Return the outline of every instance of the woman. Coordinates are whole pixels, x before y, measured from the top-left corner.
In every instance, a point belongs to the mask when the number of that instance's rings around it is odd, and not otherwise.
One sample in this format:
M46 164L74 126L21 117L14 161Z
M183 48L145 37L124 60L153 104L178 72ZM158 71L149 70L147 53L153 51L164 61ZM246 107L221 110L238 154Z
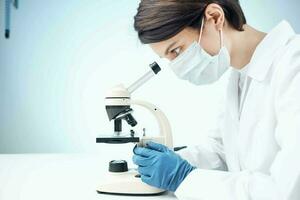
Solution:
M134 25L141 42L150 46L159 56L170 60L170 66L178 78L187 80L196 85L208 84L217 81L229 68L230 74L226 100L218 128L212 132L211 137L201 145L183 150L179 156L165 146L150 142L146 148L135 148L133 160L138 166L142 181L150 185L171 191L175 191L175 195L180 199L231 200L251 199L256 200L300 200L300 156L296 154L300 153L300 38L287 22L283 21L267 34L259 31L246 24L246 20L238 0L141 0L135 19Z

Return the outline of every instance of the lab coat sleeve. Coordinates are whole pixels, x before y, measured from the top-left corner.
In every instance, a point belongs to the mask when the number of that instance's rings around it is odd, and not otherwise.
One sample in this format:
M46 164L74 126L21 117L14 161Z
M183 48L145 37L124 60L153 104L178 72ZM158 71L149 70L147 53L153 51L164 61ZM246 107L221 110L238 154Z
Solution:
M224 110L223 105L224 104L220 103L220 111L217 117L216 123L214 127L209 130L207 134L207 137L200 139L198 145L189 147L178 152L177 153L184 159L185 159L192 165L202 169L208 169L223 170L223 171L227 170L227 166L225 161L225 157L222 139L220 129L220 125L218 125L222 122L224 115Z
M274 98L274 106L277 123L274 133L279 149L272 163L268 173L265 174L257 171L250 171L230 172L202 169L196 169L190 173L177 189L175 194L179 199L220 200L296 200L300 200L300 159L299 155L300 149L300 51L287 58L283 66L285 68L276 75Z
M178 152L178 153L182 158L186 160L192 165L202 169L226 170L227 170L227 166L225 162L225 159L222 141L220 138L209 136L207 138L203 138L200 143L199 145L189 147Z

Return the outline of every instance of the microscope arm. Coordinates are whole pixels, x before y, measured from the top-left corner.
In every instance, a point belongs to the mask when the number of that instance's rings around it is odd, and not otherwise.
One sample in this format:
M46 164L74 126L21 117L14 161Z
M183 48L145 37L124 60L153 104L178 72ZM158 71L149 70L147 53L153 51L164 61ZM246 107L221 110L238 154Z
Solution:
M131 100L131 104L134 105L138 105L145 108L151 112L155 117L158 123L161 136L165 138L165 145L172 149L173 147L173 139L172 137L170 124L166 116L165 115L159 108L152 104L145 101L137 100Z

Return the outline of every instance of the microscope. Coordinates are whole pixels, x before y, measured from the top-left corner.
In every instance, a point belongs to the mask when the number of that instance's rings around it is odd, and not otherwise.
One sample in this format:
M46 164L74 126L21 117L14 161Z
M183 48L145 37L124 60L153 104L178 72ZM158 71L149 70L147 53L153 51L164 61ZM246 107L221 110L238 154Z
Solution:
M145 146L148 141L152 141L166 145L171 149L173 148L173 143L170 124L166 116L159 108L152 104L145 101L131 99L131 94L137 89L157 74L161 69L158 64L155 62L150 65L151 70L148 72L127 88L121 84L114 87L108 92L105 98L105 106L109 121L113 121L114 125L114 133L110 136L104 136L96 138L97 143L119 144L126 143L135 143L139 146ZM105 178L100 182L102 182L97 189L98 193L106 194L129 195L145 196L162 194L165 191L158 188L153 187L142 182L136 168L132 169L128 169L127 161L123 160L113 160L109 162L108 171ZM159 134L147 136L144 129L142 135L136 135L135 130L130 130L130 134L126 135L122 134L122 122L125 121L132 127L136 126L137 122L132 114L133 112L132 106L140 106L145 108L153 114L159 126Z

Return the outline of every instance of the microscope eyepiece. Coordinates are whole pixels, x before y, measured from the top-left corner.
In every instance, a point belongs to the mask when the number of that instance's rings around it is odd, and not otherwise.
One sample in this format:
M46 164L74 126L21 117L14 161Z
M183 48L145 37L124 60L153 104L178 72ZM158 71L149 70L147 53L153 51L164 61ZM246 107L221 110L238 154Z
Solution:
M156 74L161 71L161 69L159 65L155 62L154 62L150 64L150 66L154 73Z

